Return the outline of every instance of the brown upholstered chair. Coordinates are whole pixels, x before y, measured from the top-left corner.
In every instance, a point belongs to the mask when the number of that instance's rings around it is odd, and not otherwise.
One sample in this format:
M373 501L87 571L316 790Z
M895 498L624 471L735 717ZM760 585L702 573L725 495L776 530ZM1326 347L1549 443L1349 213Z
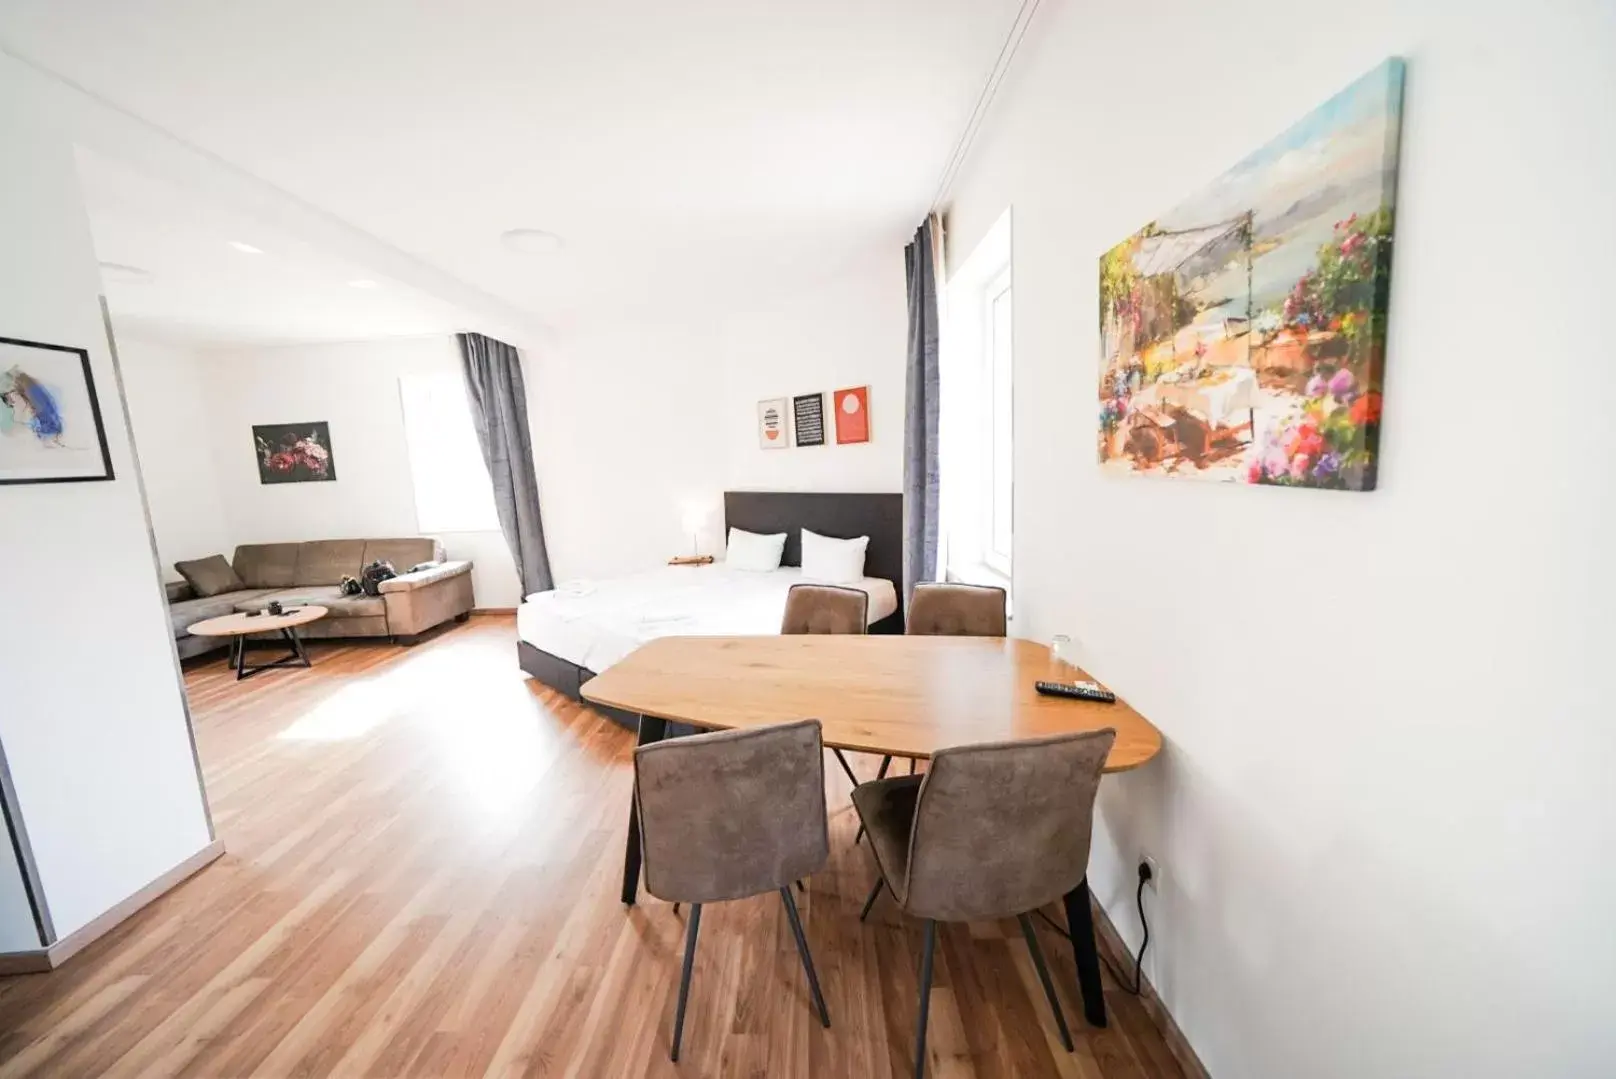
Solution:
M869 594L862 590L830 585L805 583L792 585L788 592L780 633L784 635L827 634L867 634ZM860 783L840 748L831 750L854 788Z
M715 732L642 745L635 750L635 788L646 889L662 899L691 904L670 1058L677 1062L703 904L778 891L783 901L815 1005L824 1026L831 1025L789 884L822 868L829 854L821 730L817 719L761 728Z
M803 583L793 585L788 592L780 634L785 635L808 634L863 634L867 632L868 594L861 590L832 585Z
M916 585L910 603L906 626L906 633L921 635L937 635L1003 637L1007 635L1007 607L1005 590L999 587L956 583L922 583Z
M852 799L869 835L880 875L859 916L864 920L883 889L889 890L902 910L925 920L914 1075L924 1074L926 1029L937 921L987 920L1017 916L1066 1049L1072 1050L1072 1041L1028 914L1059 898L1064 901L1087 1018L1102 1027L1105 1019L1086 878L1094 800L1115 732L1108 730L954 748L936 752L926 774L874 781L857 787Z

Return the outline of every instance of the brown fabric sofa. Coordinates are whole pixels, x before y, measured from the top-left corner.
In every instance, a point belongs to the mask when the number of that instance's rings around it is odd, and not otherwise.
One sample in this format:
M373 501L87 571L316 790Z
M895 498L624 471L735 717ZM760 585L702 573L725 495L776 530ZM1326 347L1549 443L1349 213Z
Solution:
M392 637L406 640L450 618L462 620L474 607L470 561L444 561L443 545L433 538L375 538L240 545L230 563L244 588L203 597L185 583L169 584L170 621L181 657L190 657L229 644L228 638L190 637L188 625L218 615L262 609L273 599L285 605L317 604L329 608L329 615L298 630L306 638L353 637ZM358 577L364 566L375 560L390 562L401 575L380 585L380 596L342 596L340 586L343 575ZM434 560L441 564L415 573L406 572L411 566Z

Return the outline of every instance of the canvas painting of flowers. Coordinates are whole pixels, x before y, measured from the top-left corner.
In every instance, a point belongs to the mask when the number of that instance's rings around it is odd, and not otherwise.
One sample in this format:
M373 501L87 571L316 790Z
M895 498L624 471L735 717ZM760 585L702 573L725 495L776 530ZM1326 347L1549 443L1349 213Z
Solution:
M1377 475L1404 65L1393 57L1354 83L1181 204L1100 257L1101 358L1097 455L1104 470L1237 483L1363 491L1374 489Z
M336 480L336 475L328 422L311 422L290 424L254 425L253 432L260 482L264 484L292 483Z

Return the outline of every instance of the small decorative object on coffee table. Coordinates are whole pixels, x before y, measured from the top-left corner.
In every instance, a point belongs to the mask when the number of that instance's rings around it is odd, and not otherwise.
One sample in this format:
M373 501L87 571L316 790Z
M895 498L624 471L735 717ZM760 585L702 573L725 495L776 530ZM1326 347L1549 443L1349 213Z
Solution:
M310 667L311 663L296 632L296 627L316 621L329 613L326 607L315 605L284 608L277 602L272 602L268 611L239 613L207 619L190 625L187 632L196 636L231 637L230 665L235 668L238 681L264 670L287 667ZM288 654L267 663L248 666L246 662L247 635L278 632L289 649Z

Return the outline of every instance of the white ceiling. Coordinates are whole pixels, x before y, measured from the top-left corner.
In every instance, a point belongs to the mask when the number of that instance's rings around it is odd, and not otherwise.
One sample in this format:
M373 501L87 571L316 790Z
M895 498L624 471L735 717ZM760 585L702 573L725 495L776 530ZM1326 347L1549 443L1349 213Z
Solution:
M230 206L135 171L111 159L80 148L77 165L99 261L140 269L150 276L103 272L103 287L117 329L190 344L285 343L448 333L468 327L469 317L459 308L307 243L300 238ZM258 247L261 253L245 253L230 246L232 241ZM352 281L371 281L374 287L358 288Z
M605 320L689 316L715 304L733 306L822 277L879 244L901 265L899 246L917 224L1021 5L1020 0L683 0L475 2L408 5L388 0L282 0L267 6L196 0L8 0L0 10L0 41L8 50L345 223L562 331ZM87 184L102 258L141 265L212 247L219 222L190 220L187 200L164 206L164 197L108 167ZM558 254L528 257L505 251L497 237L516 226L548 229L566 240ZM196 304L217 306L221 322L265 317L224 296L224 274L197 269ZM160 284L146 284L145 317L161 317Z

